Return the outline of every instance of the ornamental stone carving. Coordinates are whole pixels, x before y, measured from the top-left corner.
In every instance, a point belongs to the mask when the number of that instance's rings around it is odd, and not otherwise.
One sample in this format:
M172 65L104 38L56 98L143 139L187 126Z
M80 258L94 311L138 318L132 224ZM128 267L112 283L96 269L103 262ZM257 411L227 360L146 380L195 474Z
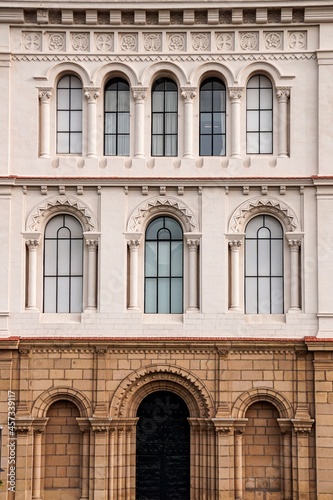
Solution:
M306 49L306 32L297 31L295 32L290 32L288 38L289 48L294 49Z
M200 12L200 11L195 13L195 24L207 24L207 13L205 12Z
M233 49L234 43L234 38L232 33L221 33L216 35L216 45L219 50L229 51Z
M53 51L63 51L65 48L65 34L63 33L54 33L49 36L49 38L48 45L50 50Z
M137 39L136 35L123 35L121 38L120 45L122 50L127 51L131 51L136 50L137 46Z
M258 47L258 33L256 32L247 32L245 33L241 33L240 36L240 47L244 50L256 50Z
M96 251L98 247L98 240L93 240L87 239L86 242L86 246L87 244L88 251Z
M96 48L99 51L105 51L103 52L111 51L113 48L113 35L111 34L104 33L96 36L95 42Z
M98 24L105 25L110 24L110 16L109 12L99 12L98 15Z
M196 87L181 87L181 95L184 99L184 101L189 102L190 102L195 98L197 89Z
M184 34L174 34L169 37L168 45L170 50L173 51L180 51L184 50L185 46L185 38Z
M158 24L158 14L153 12L150 12L146 14L146 19L147 25L154 25Z
M38 89L38 96L41 101L41 102L48 103L49 103L52 96L52 90L54 90L50 87L42 87Z
M144 34L144 46L147 51L157 51L161 50L161 33L150 33L148 34Z
M266 33L265 36L265 47L268 49L281 49L282 47L282 34L277 32L273 32L271 33Z
M73 19L75 24L79 25L80 24L86 24L86 14L83 10L82 12L74 12Z
M72 48L76 51L84 51L88 49L89 47L89 34L87 33L72 33L71 36L72 44Z
M233 101L237 101L241 99L242 97L244 88L242 87L229 87L229 96L232 102Z
M171 13L170 21L171 25L178 25L183 24L183 13L181 12L175 12Z
M148 88L146 87L132 87L133 97L135 101L144 101L147 95Z
M23 45L26 50L31 51L37 51L41 50L41 33L39 32L26 32L24 33L23 34Z
M208 34L202 33L192 34L192 45L194 50L199 51L203 51L208 49L210 44L210 38Z
M126 13L122 13L122 24L126 25L130 25L134 24L134 14L129 12L124 12Z
M39 245L39 240L35 239L34 240L28 239L30 240L26 240L25 243L29 250L31 251L35 251Z
M84 94L86 98L87 98L89 103L94 102L97 100L100 94L100 88L98 87L84 87Z
M220 24L231 24L232 20L232 15L231 11L223 11L220 13L219 20Z
M281 22L281 11L278 9L269 9L268 12L268 23L272 23L277 24Z
M290 87L277 87L276 89L276 93L277 97L280 102L287 102L290 96Z

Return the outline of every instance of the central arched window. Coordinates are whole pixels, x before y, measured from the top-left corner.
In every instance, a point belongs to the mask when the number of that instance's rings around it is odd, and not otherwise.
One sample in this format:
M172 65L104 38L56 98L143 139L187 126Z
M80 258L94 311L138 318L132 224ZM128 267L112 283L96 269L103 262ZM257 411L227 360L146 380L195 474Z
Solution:
M60 214L52 218L48 223L45 230L44 243L44 312L69 313L82 312L83 259L83 236L82 227L79 221L74 217L70 215Z
M257 75L250 78L247 87L247 93L246 97L247 101L247 154L269 154L273 153L273 94L271 81L265 76L261 75Z
M149 225L146 231L145 244L145 313L183 313L183 233L180 224L175 220L169 217L160 217L153 220Z
M155 81L152 90L152 156L177 156L178 130L178 94L177 85L171 79L163 78Z
M250 220L246 227L245 246L245 297L246 313L258 314L283 313L284 304L283 293L283 230L281 225L277 219L267 214L257 216Z
M225 106L226 102L226 95L225 86L222 81L216 78L209 78L204 81L200 88L200 156L222 156L226 154L225 143L226 134L225 125L226 110Z
M82 150L82 83L78 77L71 75L67 75L59 80L57 88L57 153L68 154L81 154Z
M104 154L112 156L128 156L130 151L130 93L128 84L123 78L114 78L107 83L105 88L104 127Z

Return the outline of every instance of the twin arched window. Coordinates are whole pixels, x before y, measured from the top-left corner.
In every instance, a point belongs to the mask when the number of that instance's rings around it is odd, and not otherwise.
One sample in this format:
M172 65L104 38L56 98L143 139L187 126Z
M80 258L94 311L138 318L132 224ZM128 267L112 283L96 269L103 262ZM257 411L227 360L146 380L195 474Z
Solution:
M246 95L246 150L248 154L273 154L273 92L271 80L265 75L255 75L248 81ZM200 86L199 156L226 156L226 89L224 83L215 76L203 81ZM151 140L151 156L178 156L178 89L176 83L169 78L160 78L154 82L152 89ZM130 88L128 82L122 78L113 78L105 85L104 102L104 155L109 156L130 156ZM82 84L79 78L73 75L67 75L59 80L57 88L57 154L82 154Z
M76 218L70 215L60 214L52 218L48 223L45 230L44 241L44 312L69 313L77 313L82 311L83 269L83 233L81 224Z
M181 226L177 221L169 217L159 217L151 222L148 226L146 231L145 246L145 313L183 313L183 235Z
M283 295L283 230L279 221L275 218L269 215L261 215L253 218L246 226L245 241L245 312L255 314L274 314L283 313L284 304Z

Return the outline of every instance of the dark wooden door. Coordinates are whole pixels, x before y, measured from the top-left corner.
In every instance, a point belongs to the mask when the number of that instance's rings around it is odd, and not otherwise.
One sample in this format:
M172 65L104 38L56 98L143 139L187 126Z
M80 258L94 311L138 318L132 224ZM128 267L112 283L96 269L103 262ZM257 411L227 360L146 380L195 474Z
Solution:
M189 412L186 404L178 395L168 391L158 391L147 396L140 404L137 414L139 418L137 426L136 486L136 500L190 500L190 432L188 420Z

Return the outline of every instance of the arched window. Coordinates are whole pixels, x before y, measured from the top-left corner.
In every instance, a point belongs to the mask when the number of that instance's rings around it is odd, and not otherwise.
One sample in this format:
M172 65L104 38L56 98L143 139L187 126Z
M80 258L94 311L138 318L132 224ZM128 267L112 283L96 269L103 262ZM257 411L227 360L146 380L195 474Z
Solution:
M48 223L45 230L44 243L44 312L69 313L76 313L82 311L83 258L83 233L81 224L76 218L70 215L61 214L52 218Z
M67 75L59 80L57 88L57 153L68 154L82 154L82 83L78 77L71 75Z
M105 89L104 118L104 154L114 156L128 156L130 151L130 93L128 84L123 78L114 78L107 83Z
M269 215L260 215L253 218L246 226L245 243L245 306L246 313L258 314L279 313L283 313L284 304L283 283L283 230L281 225L277 219Z
M170 217L159 217L151 222L146 230L145 247L145 313L182 313L183 309L183 235L181 227L179 223Z
M222 156L226 154L225 140L226 136L225 120L226 114L226 95L225 86L222 81L216 78L209 78L204 81L200 88L200 156Z
M269 154L273 153L273 94L271 81L266 76L260 75L255 75L249 81L247 87L247 154Z
M178 94L177 85L171 80L166 78L156 80L152 89L152 156L177 156L178 130Z

